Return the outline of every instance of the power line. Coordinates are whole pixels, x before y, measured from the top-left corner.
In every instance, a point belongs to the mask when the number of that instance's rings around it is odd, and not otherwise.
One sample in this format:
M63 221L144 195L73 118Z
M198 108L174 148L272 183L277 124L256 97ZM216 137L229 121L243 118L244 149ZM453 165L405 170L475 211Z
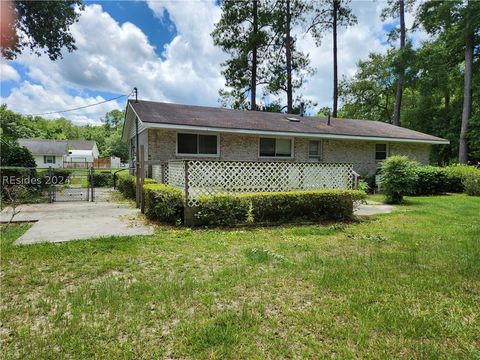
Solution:
M126 94L118 96L114 98L109 99L99 102L79 107L70 109L55 111L46 112L42 113L28 114L25 116L39 116L52 114L69 112L72 111L83 109L95 106L112 101L116 100L123 97L128 97L134 92L132 91L133 92L127 95Z

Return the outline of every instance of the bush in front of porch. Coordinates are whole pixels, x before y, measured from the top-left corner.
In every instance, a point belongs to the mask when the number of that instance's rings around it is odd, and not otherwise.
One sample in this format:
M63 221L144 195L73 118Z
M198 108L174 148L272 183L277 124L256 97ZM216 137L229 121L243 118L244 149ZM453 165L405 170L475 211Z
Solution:
M167 223L174 224L181 223L183 218L184 206L184 193L179 189L169 185L163 184L146 184L143 188L144 194L145 208L144 212L147 218Z
M117 189L127 198L132 199L136 199L136 177L132 175L126 174L117 174ZM155 184L157 183L154 179L148 178L144 178L144 185L151 184Z
M313 190L311 191L297 191L241 194L235 195L217 195L203 196L199 198L199 209L196 215L200 222L205 225L226 226L248 223L272 223L302 221L335 220L348 220L352 218L355 202L363 200L366 196L364 192L355 190Z

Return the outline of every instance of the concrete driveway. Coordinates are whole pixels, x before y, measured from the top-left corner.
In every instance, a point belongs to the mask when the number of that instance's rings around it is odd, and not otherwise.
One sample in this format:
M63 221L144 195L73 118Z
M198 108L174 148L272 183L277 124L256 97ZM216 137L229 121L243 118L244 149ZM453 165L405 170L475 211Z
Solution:
M19 206L21 212L14 217L14 222L27 221L35 222L32 227L15 242L15 244L29 244L43 242L60 242L106 236L141 235L148 235L153 234L153 228L145 225L139 217L139 210L131 207L127 204L103 201L94 202L79 201L75 202L60 202L49 204L32 204ZM10 220L10 209L8 208L1 212L0 221L4 222Z

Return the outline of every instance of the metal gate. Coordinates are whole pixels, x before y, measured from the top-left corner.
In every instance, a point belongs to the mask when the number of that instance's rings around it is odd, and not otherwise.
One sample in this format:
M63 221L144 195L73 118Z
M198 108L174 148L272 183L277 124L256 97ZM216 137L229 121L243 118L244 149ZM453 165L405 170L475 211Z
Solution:
M56 169L50 168L49 171L48 181L49 189L49 202L83 201L94 201L95 194L92 180L93 169Z

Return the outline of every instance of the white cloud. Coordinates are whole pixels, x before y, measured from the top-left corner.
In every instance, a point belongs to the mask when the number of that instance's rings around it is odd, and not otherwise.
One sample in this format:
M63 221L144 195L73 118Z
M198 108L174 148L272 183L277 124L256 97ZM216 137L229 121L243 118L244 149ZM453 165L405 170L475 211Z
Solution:
M225 56L221 50L214 47L210 36L214 23L219 18L220 12L213 2L203 2L188 8L187 16L183 12L186 7L166 2L165 6L174 22L178 32L174 39L162 49L164 60L160 58L144 33L137 26L128 22L120 25L98 5L87 5L78 22L71 27L78 49L72 53L64 53L64 58L53 62L45 56L39 57L29 54L22 54L16 61L26 67L29 79L13 90L2 102L6 102L11 109L23 113L36 113L79 106L103 100L103 98L96 99L86 96L83 103L79 105L81 97L70 94L81 94L85 91L103 91L111 93L128 94L135 85L139 88L139 95L141 99L197 104L217 105L218 89L223 86L223 79L220 73L220 64ZM101 106L65 114L71 119L84 122L87 118L92 122L96 121L105 113ZM161 2L151 3L152 10L160 17L163 10ZM103 108L123 108L124 100L120 103L110 103ZM49 117L60 116L55 114Z
M220 16L220 9L213 0L203 1L147 1L148 6L159 19L164 19L166 11L177 29L174 38L161 49L156 49L139 27L129 22L119 24L97 4L87 5L78 22L71 27L78 49L72 53L65 53L63 59L52 62L45 56L39 57L23 53L16 61L27 68L28 78L23 80L7 97L2 99L13 110L25 113L35 113L81 106L104 100L103 96L94 97L87 95L93 91L128 94L135 85L139 88L139 97L143 99L216 106L218 98L218 90L224 86L220 63L226 59L226 54L214 46L210 35ZM380 12L385 3L377 2L353 1L352 7L359 20L358 26L339 30L339 79L342 75L351 76L356 72L356 63L373 51L386 52L383 25L380 19ZM311 36L299 37L298 46L303 51L309 53L312 65L318 71L308 81L303 90L305 97L314 100L320 106L331 106L333 77L332 68L331 34L326 34L320 47L316 47ZM107 111L113 108L122 108L126 102L122 100L63 115L79 122L95 122ZM20 80L18 73L6 63L2 63L2 79ZM157 56L160 50L162 57Z
M16 81L20 80L20 76L16 70L11 66L2 60L0 63L0 77L1 81Z

